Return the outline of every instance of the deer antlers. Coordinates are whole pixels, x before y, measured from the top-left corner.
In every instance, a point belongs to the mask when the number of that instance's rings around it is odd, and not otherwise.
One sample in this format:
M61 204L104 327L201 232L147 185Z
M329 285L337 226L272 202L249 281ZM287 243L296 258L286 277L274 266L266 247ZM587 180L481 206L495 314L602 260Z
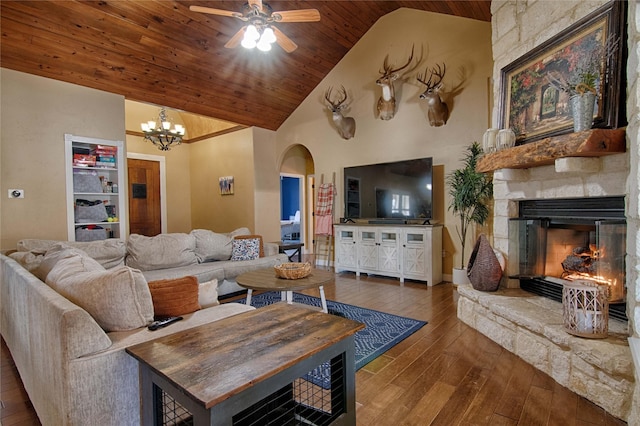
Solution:
M388 63L389 54L387 54L383 62L383 69L378 72L383 76L389 76L402 70L408 66L413 59L414 53L414 45L412 45L412 50L410 55L405 65L395 69L390 68L393 66Z
M427 90L432 90L438 87L441 83L444 76L446 72L446 64L443 63L443 68L438 64L433 68L430 71L428 67L425 71L424 78L420 72L417 76L417 80L427 86ZM432 83L432 79L434 75L439 79ZM427 73L429 73L429 80L425 81Z
M344 86L341 86L341 91L340 89L339 95L340 99L336 102L332 101L331 97L331 93L333 88L330 86L325 93L325 100L330 104L332 111L336 111L340 109L342 104L346 101L348 97Z

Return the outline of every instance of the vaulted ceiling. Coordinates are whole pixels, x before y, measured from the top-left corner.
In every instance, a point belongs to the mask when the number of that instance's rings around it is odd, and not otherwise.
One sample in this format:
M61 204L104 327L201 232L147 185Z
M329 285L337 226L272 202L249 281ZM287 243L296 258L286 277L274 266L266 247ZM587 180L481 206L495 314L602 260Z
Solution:
M0 7L2 39L0 47L2 67L72 83L122 95L131 100L151 103L249 126L276 130L349 50L381 16L402 7L453 15L490 22L490 0L470 1L453 0L411 1L269 1L273 11L314 8L320 11L321 21L309 23L281 23L276 26L299 46L293 53L287 53L277 46L267 53L241 48L227 49L223 46L245 23L231 17L207 15L188 10L192 4L240 12L244 2L236 1L107 0L99 1L2 1Z

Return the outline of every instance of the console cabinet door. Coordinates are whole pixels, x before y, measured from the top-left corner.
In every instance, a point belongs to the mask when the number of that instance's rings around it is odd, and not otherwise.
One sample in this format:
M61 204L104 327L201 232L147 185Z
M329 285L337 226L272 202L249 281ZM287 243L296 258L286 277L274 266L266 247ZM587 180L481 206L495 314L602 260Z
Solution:
M352 227L341 227L336 226L336 235L335 262L337 270L355 270L357 266L357 250L356 241L357 229Z
M399 272L399 255L398 251L400 235L398 231L394 229L380 229L377 234L378 242L378 270L382 272L390 272L395 274Z
M378 244L376 236L376 230L373 228L363 228L359 230L358 248L359 268L363 271L378 271Z
M403 231L403 242L402 246L403 262L403 270L405 277L416 279L425 280L427 275L427 269L428 265L426 261L425 250L426 250L427 232L422 230Z

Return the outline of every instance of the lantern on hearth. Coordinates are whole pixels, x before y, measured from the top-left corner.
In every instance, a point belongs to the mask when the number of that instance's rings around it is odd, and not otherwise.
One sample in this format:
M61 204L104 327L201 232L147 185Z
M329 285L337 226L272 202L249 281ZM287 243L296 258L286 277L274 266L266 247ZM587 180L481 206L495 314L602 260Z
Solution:
M593 338L606 338L608 333L608 317L609 313L608 300L608 286L588 280L577 280L572 282L565 282L563 285L563 311L564 325L567 332L580 337Z

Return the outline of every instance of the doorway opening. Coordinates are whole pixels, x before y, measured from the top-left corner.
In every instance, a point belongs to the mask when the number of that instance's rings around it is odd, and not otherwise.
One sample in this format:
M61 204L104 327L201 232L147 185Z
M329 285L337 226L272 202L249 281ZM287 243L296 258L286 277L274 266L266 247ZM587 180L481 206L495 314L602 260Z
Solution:
M152 236L162 233L167 233L166 179L166 170L165 157L161 156L133 153L127 153L128 186L129 233Z
M284 242L297 242L304 241L304 217L302 213L304 210L304 200L305 184L303 175L297 175L282 173L280 174L281 212L280 216L281 230L281 240Z

